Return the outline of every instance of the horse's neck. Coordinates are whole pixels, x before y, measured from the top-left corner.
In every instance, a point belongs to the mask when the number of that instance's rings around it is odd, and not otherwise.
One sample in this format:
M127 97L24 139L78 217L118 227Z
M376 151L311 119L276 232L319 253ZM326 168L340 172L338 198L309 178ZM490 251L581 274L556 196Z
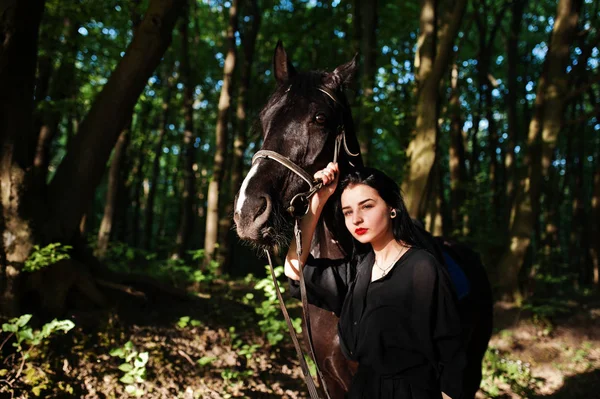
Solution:
M323 258L334 259L343 258L344 254L336 240L334 240L333 236L322 220L320 220L313 236L311 247L311 255L316 258Z

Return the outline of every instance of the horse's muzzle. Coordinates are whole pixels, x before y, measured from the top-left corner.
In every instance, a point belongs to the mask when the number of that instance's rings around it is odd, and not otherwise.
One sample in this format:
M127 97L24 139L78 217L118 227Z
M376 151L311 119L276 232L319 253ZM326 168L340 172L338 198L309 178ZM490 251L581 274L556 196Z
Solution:
M239 209L235 211L233 219L236 225L236 229L238 234L241 239L251 241L256 243L260 243L264 242L268 235L272 234L272 229L266 227L268 221L272 211L272 202L270 196L266 195L245 198L244 202Z

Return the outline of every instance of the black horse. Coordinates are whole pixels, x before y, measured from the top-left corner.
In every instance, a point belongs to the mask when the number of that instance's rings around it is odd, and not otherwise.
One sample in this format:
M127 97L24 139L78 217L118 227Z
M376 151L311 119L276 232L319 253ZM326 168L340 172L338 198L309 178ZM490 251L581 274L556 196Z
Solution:
M357 138L354 131L351 113L343 89L351 80L357 68L355 59L338 67L331 73L316 71L298 73L288 58L282 44L278 42L274 57L274 74L277 81L277 88L259 115L264 136L262 150L268 150L286 157L311 176L332 160L341 140L338 161L342 177L350 168L362 166ZM285 245L290 240L293 218L285 211L296 194L307 191L306 182L288 168L270 159L256 159L248 173L236 198L234 218L238 234L241 238L263 247L277 247ZM468 360L463 386L464 398L473 399L481 381L481 364L492 331L492 301L490 285L478 255L465 246L439 238L439 243L461 267L470 284L470 293L460 301L461 320L463 324ZM309 305L313 341L317 362L324 376L331 398L344 398L357 365L347 360L341 352L337 332L337 317L331 312ZM326 209L314 239L311 251L316 257L339 258L344 256L343 248L348 248L347 236L332 237L333 211Z

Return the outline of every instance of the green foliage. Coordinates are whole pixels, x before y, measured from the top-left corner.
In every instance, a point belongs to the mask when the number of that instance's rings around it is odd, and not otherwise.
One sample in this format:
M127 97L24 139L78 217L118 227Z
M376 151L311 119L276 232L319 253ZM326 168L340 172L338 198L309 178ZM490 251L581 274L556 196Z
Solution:
M233 349L236 349L238 355L243 356L247 359L251 358L260 346L260 345L256 344L252 344L244 343L240 336L236 333L236 329L233 325L229 329L229 331Z
M59 243L51 243L44 247L40 247L39 245L35 245L33 251L25 262L23 271L28 272L32 272L37 271L65 259L70 259L69 251L72 249L72 246L66 245Z
M203 367L207 365L212 364L213 361L217 359L216 357L212 356L204 356L197 360L197 364L201 367Z
M131 396L140 397L144 395L145 391L142 384L144 384L146 372L146 365L149 359L148 352L138 352L130 340L121 347L113 349L110 353L110 356L121 358L125 361L119 366L119 370L124 373L120 380L121 382L125 384L125 392Z
M533 395L538 380L531 375L531 365L520 360L514 360L501 353L497 348L489 347L484 358L482 373L483 377L481 385L481 388L488 396L493 398L502 396L502 394L500 386L509 386L513 392L525 398Z
M250 370L245 370L241 371L232 369L230 368L226 368L221 372L221 376L225 381L229 383L234 382L238 380L248 378L246 377L251 377L254 373L254 371L249 369Z
M0 351L2 351L4 344L14 336L15 340L12 344L19 356L8 356L0 369L0 376L7 384L0 384L0 393L9 393L14 396L17 387L24 385L26 391L30 391L36 396L40 396L49 386L49 380L46 372L33 361L33 350L47 343L51 335L61 331L65 333L71 330L75 325L71 320L54 320L43 325L40 330L35 330L28 325L31 319L32 314L25 314L19 317L11 319L7 322L2 324ZM72 392L72 388L68 383L58 388L64 393Z
M60 331L67 332L75 326L73 322L69 320L63 320L59 321L55 319L52 321L44 325L41 330L34 331L32 328L27 326L32 316L31 314L26 314L12 319L2 325L2 331L10 333L15 335L17 341L12 344L18 352L22 352L24 348L24 343L29 348L40 345L45 340L50 337L53 333ZM23 355L27 358L27 354Z
M202 325L202 322L198 320L194 319L192 319L188 316L181 316L177 324L178 328L185 329L189 325L193 327L197 327Z
M254 290L262 293L265 299L255 308L255 312L263 318L258 324L262 332L266 334L267 339L272 346L276 345L286 337L288 333L288 328L286 322L282 316L275 288L270 273L269 266L266 267L267 276L256 283ZM291 318L293 326L299 334L301 331L301 317ZM277 277L283 275L283 266L278 266L274 269ZM280 285L281 292L286 290Z

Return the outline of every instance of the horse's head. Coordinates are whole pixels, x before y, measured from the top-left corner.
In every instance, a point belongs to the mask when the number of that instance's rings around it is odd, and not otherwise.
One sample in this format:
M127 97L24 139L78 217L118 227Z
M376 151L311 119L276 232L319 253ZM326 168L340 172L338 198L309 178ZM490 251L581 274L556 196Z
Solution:
M358 152L358 143L353 129L351 113L343 90L356 70L356 59L338 67L332 72L297 72L290 61L282 45L278 42L274 57L274 75L277 81L277 88L259 115L264 138L261 154L269 153L282 156L307 173L303 179L300 172L293 172L294 166L284 165L287 161L275 160L268 156L255 156L251 169L245 178L236 199L234 219L239 237L262 246L271 246L284 242L289 235L285 234L287 226L291 225L292 217L286 210L296 194L309 191L310 185L305 179L324 167L334 159L334 154L341 144L338 161L343 173L350 163L362 163L360 156L352 157L351 152Z

